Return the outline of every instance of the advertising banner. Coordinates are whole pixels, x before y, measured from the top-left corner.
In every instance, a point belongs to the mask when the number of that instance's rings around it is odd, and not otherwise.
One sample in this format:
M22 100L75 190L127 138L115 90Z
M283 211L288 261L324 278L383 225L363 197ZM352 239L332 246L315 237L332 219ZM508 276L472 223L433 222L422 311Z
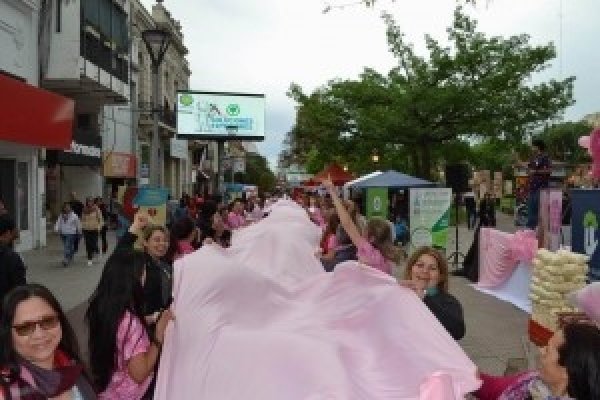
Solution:
M389 204L388 203L388 188L367 188L367 202L366 213L367 218L376 217L381 217L387 219L388 217Z
M165 226L166 222L166 207L168 198L169 190L164 188L138 188L134 199L133 200L133 205L140 211L146 211L151 218L154 224Z
M432 246L438 249L445 250L447 245L447 239L452 192L447 188L429 188L425 189L410 189L410 194L409 198L410 206L410 230L411 248L414 249L423 246Z
M540 191L540 215L538 228L542 247L552 251L557 251L560 247L561 243L562 201L562 191L554 189L545 189Z
M263 94L250 94L228 93L185 91L177 91L177 133L179 138L184 139L245 140L264 140L265 128L265 98Z
M571 191L572 207L572 250L575 252L588 255L590 257L589 266L589 278L593 281L600 281L600 247L598 243L600 239L599 229L600 213L600 189L577 189Z

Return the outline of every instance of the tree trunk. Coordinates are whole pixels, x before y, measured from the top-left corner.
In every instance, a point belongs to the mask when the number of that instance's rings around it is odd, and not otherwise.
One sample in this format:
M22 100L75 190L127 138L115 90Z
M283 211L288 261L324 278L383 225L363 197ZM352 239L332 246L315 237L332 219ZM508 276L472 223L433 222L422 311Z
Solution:
M420 168L417 174L420 177L427 180L431 180L431 151L430 144L422 141L419 145L418 150L420 154L421 163Z
M410 152L410 158L412 165L412 173L416 175L420 173L421 168L420 167L420 162L419 164L420 158L418 152Z

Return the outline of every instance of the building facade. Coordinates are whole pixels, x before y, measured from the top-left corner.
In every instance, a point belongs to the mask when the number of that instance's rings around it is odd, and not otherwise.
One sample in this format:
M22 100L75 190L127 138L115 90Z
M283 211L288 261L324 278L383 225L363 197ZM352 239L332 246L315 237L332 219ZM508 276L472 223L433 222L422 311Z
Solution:
M191 73L186 56L188 51L184 44L181 26L171 15L161 2L154 4L150 13L136 0L132 4L133 25L132 36L134 60L132 66L136 74L137 100L137 136L138 142L137 153L139 160L139 184L149 184L150 146L153 128L152 67L150 56L142 40L142 31L149 29L162 29L170 33L170 43L162 63L159 68L159 100L160 172L159 182L162 186L168 188L175 199L185 192L189 193L193 191L192 172L192 161L196 143L177 139L176 134L176 91L189 89L189 80Z
M71 146L65 151L51 151L47 153L46 164L47 203L50 215L56 216L62 203L69 200L73 192L81 201L87 197L97 197L105 195L104 174L104 163L106 159L112 160L110 153L105 154L105 145L111 146L119 142L118 132L109 130L111 123L106 121L105 105L125 105L130 101L129 73L129 16L130 0L97 0L61 1L46 1L47 8L40 18L40 83L42 87L75 100L75 116ZM119 117L114 117L114 124L122 122ZM114 140L103 144L111 134Z

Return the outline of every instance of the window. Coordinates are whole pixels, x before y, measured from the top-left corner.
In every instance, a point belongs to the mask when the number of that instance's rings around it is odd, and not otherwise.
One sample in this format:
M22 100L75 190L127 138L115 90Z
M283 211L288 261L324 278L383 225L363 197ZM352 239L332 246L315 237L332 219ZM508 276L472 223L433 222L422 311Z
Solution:
M28 164L25 162L17 162L17 183L16 187L17 191L18 217L18 226L21 231L28 230L29 228L29 181Z

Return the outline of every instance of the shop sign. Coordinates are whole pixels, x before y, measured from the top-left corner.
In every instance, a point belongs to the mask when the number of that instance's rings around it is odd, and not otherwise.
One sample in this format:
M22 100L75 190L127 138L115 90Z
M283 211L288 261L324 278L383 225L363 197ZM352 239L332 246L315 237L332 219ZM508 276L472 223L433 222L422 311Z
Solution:
M171 138L170 141L170 155L172 158L187 159L188 157L188 141L179 139Z
M133 154L112 152L107 154L104 163L104 177L136 178L136 158Z

